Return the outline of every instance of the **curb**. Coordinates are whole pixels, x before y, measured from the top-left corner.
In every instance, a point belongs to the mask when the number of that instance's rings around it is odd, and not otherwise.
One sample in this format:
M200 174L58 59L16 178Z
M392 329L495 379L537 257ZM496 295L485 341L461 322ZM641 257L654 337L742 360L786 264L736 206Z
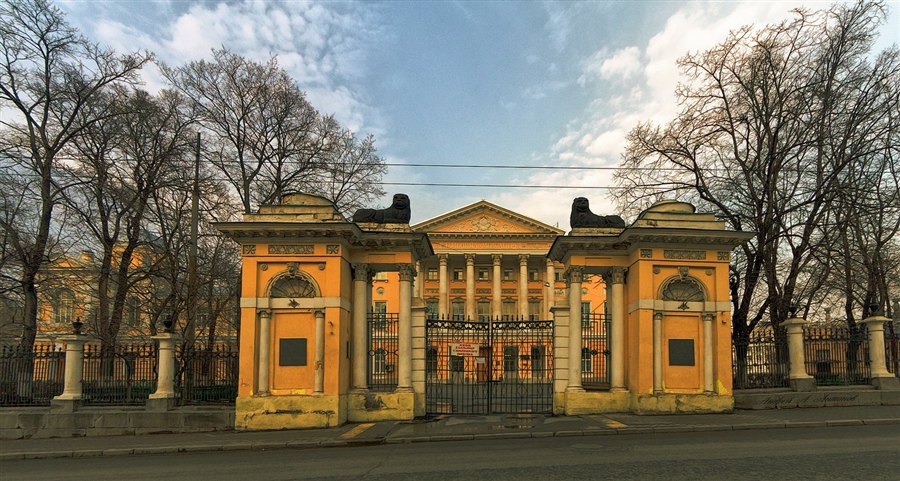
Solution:
M643 427L632 427L609 429L570 430L551 432L532 432L469 434L452 434L410 437L385 437L354 440L330 439L314 441L268 442L139 447L135 448L117 448L101 450L95 449L34 452L0 453L0 461L32 459L75 458L86 457L112 457L133 455L211 452L222 451L258 451L292 449L306 449L336 447L346 447L433 442L518 439L556 437L580 437L611 435L652 434L745 430L752 430L831 427L873 425L900 425L900 418L883 418L881 419L845 419L841 420L780 422L747 424Z

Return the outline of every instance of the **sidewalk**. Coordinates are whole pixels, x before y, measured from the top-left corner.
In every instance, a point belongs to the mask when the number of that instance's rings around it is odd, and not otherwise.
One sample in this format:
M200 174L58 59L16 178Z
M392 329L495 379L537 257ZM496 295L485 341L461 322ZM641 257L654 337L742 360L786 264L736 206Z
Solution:
M897 425L897 437L900 444L900 406L856 406L752 411L738 410L731 414L661 415L645 416L623 413L602 415L564 416L521 414L514 415L460 416L449 415L413 421L348 424L337 428L254 432L221 432L182 434L152 434L148 435L9 440L0 441L0 461L35 458L116 456L139 454L240 450L296 449L381 444L464 440L636 434L761 429L773 429L885 424Z

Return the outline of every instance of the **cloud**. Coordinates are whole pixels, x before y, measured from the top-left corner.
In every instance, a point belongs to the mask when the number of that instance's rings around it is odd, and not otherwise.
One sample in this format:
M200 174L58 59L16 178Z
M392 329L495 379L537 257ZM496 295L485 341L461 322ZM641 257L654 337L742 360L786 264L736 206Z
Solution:
M627 80L640 73L642 66L640 57L641 53L639 47L631 46L619 50L608 57L604 51L597 52L588 61L584 62L584 73L579 79L579 84L584 85L589 81L597 78L605 80Z
M279 63L308 95L310 102L323 113L334 114L341 124L356 131L379 131L379 126L368 124L374 116L364 101L364 81L366 70L365 46L375 41L378 35L373 18L378 13L366 4L291 2L266 2L242 0L233 2L207 2L176 6L179 10L167 8L154 25L121 18L129 12L122 10L115 19L113 9L106 9L89 25L80 26L83 31L92 33L96 41L121 51L144 49L155 52L158 58L168 64L177 66L194 60L211 58L211 49L223 47L257 61L265 61L272 55L277 55ZM163 85L157 74L148 71L148 88L157 89Z

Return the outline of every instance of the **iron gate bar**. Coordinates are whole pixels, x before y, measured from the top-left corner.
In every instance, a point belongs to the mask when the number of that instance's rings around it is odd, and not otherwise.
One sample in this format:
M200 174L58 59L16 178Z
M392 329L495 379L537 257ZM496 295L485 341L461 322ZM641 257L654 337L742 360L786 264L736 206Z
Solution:
M552 412L553 320L508 320L490 319L483 321L440 319L427 319L426 324L426 413L431 414L482 414Z

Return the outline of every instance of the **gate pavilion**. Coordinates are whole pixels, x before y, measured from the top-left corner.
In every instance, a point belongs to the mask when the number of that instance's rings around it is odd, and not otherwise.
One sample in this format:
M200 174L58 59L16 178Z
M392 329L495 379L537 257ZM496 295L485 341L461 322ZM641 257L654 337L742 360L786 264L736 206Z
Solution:
M327 200L311 195L286 196L282 205L261 207L258 213L245 215L242 222L219 223L216 227L242 245L241 362L235 429L269 429L334 426L349 421L408 419L427 414L429 376L452 371L452 362L434 362L432 350L463 349L455 354L467 363L497 363L507 370L538 372L551 384L549 411L558 414L617 412L726 412L733 409L728 288L729 252L750 235L726 230L723 223L683 202L665 201L652 206L627 228L577 228L567 233L483 200L417 225L352 223L343 218ZM537 348L533 339L516 361L501 348L489 354L458 342L429 340L428 319L465 322L522 321L553 321L540 371L523 369ZM370 321L380 316L397 320L392 362L381 365L394 381L389 390L375 390L372 381ZM608 314L610 328L600 349L609 357L607 381L593 386L584 382L586 320L595 313ZM447 375L444 382L479 382L477 368L469 381Z

